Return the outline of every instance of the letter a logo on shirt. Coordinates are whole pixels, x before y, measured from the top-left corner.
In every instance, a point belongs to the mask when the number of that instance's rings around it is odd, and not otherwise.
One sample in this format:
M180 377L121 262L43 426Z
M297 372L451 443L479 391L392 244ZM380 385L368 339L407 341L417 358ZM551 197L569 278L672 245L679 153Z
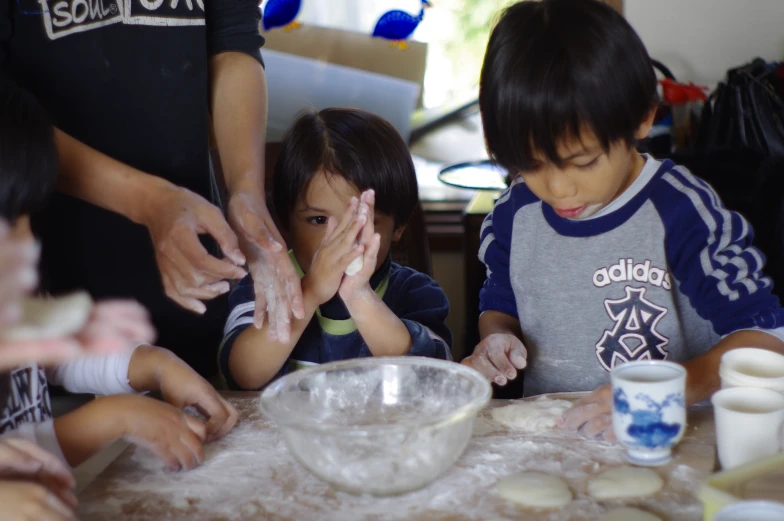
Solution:
M615 323L612 330L606 330L601 339L596 345L596 354L603 367L609 371L618 364L635 360L665 360L669 353L663 348L669 343L669 339L661 335L656 329L659 322L667 313L668 309L653 304L645 298L646 288L633 288L628 285L625 289L626 297L616 300L605 299L604 305L609 316Z

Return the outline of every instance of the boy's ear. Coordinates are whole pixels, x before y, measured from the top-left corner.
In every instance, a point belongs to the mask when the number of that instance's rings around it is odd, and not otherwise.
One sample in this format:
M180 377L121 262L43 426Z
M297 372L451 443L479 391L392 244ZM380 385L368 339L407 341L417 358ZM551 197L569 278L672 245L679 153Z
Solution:
M406 228L406 225L402 225L397 227L396 227L393 232L392 239L393 242L399 242Z
M638 140L642 140L648 136L650 132L654 122L658 106L659 105L654 105L649 111L646 115L643 120L638 127L635 133L635 138Z

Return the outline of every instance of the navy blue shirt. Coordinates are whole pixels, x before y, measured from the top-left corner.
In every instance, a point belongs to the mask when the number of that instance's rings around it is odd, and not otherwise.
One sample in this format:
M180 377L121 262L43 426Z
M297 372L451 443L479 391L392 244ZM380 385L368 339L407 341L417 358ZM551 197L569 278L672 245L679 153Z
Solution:
M451 333L445 324L449 309L449 303L443 291L435 281L426 275L409 268L387 262L378 272L387 271L389 276L377 272L371 280L371 284L390 310L401 319L411 335L412 346L407 355L420 356L451 360ZM301 366L373 356L351 318L342 319L328 318L326 306L322 306L308 325L293 350L288 360L276 377L277 378ZM252 325L254 310L254 291L252 279L247 275L229 295L230 312L224 331L224 339L219 350L219 367L221 375L230 389L237 390L241 389L232 378L229 369L229 356L235 340L241 332ZM331 308L338 307L330 300Z

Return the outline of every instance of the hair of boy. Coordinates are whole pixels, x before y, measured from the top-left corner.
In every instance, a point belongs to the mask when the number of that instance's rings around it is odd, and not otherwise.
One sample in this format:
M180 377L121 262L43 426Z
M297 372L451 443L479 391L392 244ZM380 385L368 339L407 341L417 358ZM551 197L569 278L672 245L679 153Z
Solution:
M543 0L538 2L523 1L509 7L502 14L490 37L481 73L479 102L488 151L493 159L513 175L535 167L534 153L539 152L544 160L560 166L563 160L558 153L558 146L569 140L580 138L585 130L592 132L606 153L614 143L621 141L633 146L636 130L657 103L656 78L651 60L640 38L626 20L610 6L595 0Z
M33 214L43 208L55 189L58 171L58 159L54 138L54 129L45 111L32 95L7 79L0 79L0 216L12 223L20 216Z
M394 127L381 117L363 110L344 108L329 108L317 112L312 110L301 113L283 139L280 155L276 164L273 182L273 197L275 213L284 229L288 228L290 216L299 198L304 196L312 179L321 171L342 178L362 192L368 189L374 189L376 211L393 217L396 226L405 225L418 202L418 187L415 169L408 147Z

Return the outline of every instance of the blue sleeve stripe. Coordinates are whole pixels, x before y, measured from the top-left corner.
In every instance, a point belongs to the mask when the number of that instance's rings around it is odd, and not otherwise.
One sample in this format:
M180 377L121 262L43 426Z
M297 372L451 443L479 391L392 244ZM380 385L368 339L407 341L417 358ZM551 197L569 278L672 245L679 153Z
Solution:
M707 230L704 247L699 254L699 264L704 276L717 278L717 290L731 301L741 298L741 286L749 295L761 288L767 287L770 282L767 278L755 274L762 269L763 261L761 255L754 247L741 248L733 243L744 238L749 232L748 224L741 216L727 210L721 203L712 189L690 174L681 170L673 170L664 174L662 178L677 191L688 199L696 215L688 215L687 218L696 218L701 220Z
M489 247L495 240L495 235L491 232L486 235L482 240L479 250L478 255L480 261L487 264L485 260L487 251ZM488 277L490 269L488 265Z
M482 224L480 230L480 237L482 237L488 227L492 226L493 222L492 217L492 213L487 215Z
M504 219L509 220L505 223L511 231L512 224L511 219L518 208L515 208L515 202L512 198L513 192L516 193L527 188L520 178L516 178L511 184L496 201L492 211L485 219L480 230L480 237L485 233L488 227L492 226L495 215L500 215Z
M479 252L479 258L482 263L488 264L487 250L498 237L503 245L508 245L511 241L514 216L520 208L537 200L535 196L528 189L522 180L518 176L496 202L492 211L485 219L480 229L480 236L481 244Z
M725 233L729 238L723 234L721 243L716 247L719 249L728 249L739 255L743 250L733 243L748 236L752 233L748 222L738 213L729 211L722 203L714 189L706 182L702 179L693 175L682 167L678 167L677 171L685 181L691 183L704 194L706 194L710 204L708 208L718 221L725 223ZM726 225L727 220L730 222L729 226Z
M510 264L510 253L515 216L522 207L540 200L530 191L521 178L517 177L496 202L492 212L487 216L481 227L480 236L481 241L477 258L486 266L487 280L480 292L480 311L497 310L513 316L517 315L516 304L514 293L511 287L509 268Z
M691 174L684 169L678 171L683 175L703 188L709 195L713 207L725 222L729 218L731 223L730 228L736 232L731 238L732 244L725 249L739 256L750 257L750 266L757 266L749 274L749 263L736 257L729 261L743 272L737 276L736 280L746 280L750 276L761 284L763 288L772 287L772 281L769 277L761 276L761 271L764 267L765 263L764 255L751 244L753 239L753 231L748 222L741 214L727 210L712 187L704 180ZM733 242L744 239L748 240L748 246L745 250ZM757 290L757 286L752 290L747 283L743 282L751 293Z
M499 198L496 203L497 206L504 203L511 198L512 191L519 185L524 185L522 178L517 175L513 180L509 186Z
M704 180L692 174L682 167L675 169L687 180L702 188L702 191L708 195L711 204L710 208L723 219L730 218L733 223L731 229L738 232L736 236L731 239L734 241L750 234L750 230L748 222L738 213L727 210L712 187Z
M766 263L766 259L763 253L756 248L750 245L745 252L737 244L733 244L726 248L737 256L745 254L752 257L753 263L759 268L750 274L748 272L748 265L741 262L734 258L730 261L741 270L742 275L738 274L738 279L745 278L750 275L753 279L761 284L763 288L767 288L772 287L772 280L768 277L761 274L761 271ZM731 212L727 211L723 204L719 199L718 195L708 183L702 179L692 175L687 171L679 170L680 173L691 178L695 182L699 184L710 196L713 207L722 210L722 214L725 218L728 213L733 221L732 229L739 230L736 240L748 236L749 242L753 241L753 233L747 220L741 215L735 212Z

